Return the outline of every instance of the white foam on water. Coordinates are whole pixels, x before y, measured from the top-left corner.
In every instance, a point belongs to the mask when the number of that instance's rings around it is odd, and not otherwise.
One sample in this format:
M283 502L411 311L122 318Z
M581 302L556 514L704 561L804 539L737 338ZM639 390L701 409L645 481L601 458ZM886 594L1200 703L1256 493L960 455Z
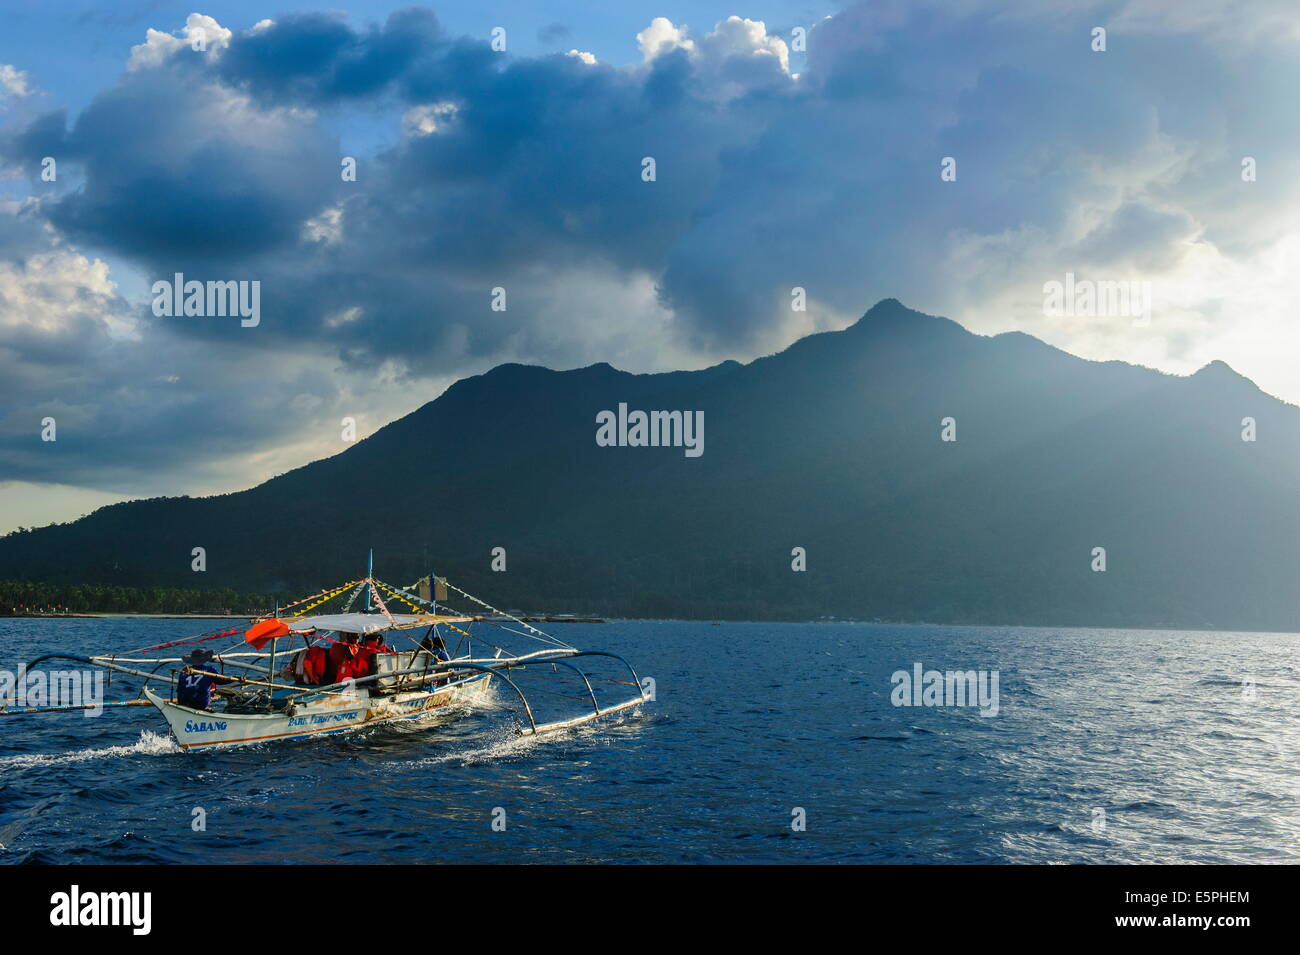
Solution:
M403 768L416 768L450 763L465 765L515 758L532 751L535 747L595 738L602 743L609 743L611 730L631 730L640 719L643 711L639 708L619 712L593 722L584 723L538 735L519 735L512 727L499 727L486 734L486 740L472 747L400 763Z
M407 762L405 766L409 768L416 768L451 763L466 765L513 758L529 750L542 741L544 737L522 736L518 735L511 729L505 729L493 734L496 738L491 738L480 745L447 753L425 757Z
M50 754L29 754L0 758L0 766L20 768L82 762L108 758L116 758L139 755L158 756L183 752L170 734L161 734L148 730L142 730L139 738L134 744Z
M491 729L475 738L453 741L453 745L464 742L467 746L451 751L394 764L394 768L419 768L446 764L467 765L515 758L531 751L536 747L572 738L581 727L545 734L541 736L519 735L513 727L501 726Z

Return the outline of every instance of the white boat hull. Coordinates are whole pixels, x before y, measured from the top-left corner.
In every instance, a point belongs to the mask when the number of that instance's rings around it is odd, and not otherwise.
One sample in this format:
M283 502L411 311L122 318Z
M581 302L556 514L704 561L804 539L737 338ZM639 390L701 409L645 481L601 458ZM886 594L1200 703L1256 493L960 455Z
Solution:
M354 695L335 694L297 704L288 712L235 714L193 709L166 699L146 687L143 693L166 718L178 743L183 750L209 749L285 740L298 740L347 732L384 723L416 718L437 710L475 704L486 696L491 676L483 673L444 687L372 697L365 689L354 690Z

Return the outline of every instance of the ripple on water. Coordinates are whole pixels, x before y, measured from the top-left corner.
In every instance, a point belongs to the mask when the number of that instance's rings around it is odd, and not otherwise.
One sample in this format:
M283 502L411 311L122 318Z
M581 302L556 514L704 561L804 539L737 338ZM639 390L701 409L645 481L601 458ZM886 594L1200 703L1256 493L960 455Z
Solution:
M519 737L513 719L495 709L410 721L354 735L231 751L182 754L149 708L121 710L93 719L6 721L0 754L0 862L445 862L474 861L1031 863L1296 862L1300 860L1300 728L1295 719L1297 636L1276 634L899 626L728 624L709 630L707 647L694 623L621 623L572 627L571 639L621 652L658 683L658 702L550 736ZM890 674L918 663L938 669L1000 669L1000 715L987 719L970 710L892 707ZM108 620L74 629L59 621L0 621L0 643L22 658L39 644L84 650L144 645L174 634L174 621ZM206 832L190 828L195 807L206 810ZM803 810L806 830L791 828L794 810ZM498 808L508 821L504 832L491 828Z

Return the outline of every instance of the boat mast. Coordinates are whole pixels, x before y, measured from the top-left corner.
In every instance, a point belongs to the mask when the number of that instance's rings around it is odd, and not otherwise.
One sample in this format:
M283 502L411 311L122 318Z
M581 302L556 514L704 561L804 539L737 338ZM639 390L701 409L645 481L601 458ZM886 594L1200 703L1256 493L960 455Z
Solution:
M367 575L367 581L373 580L373 547L369 551ZM365 612L369 613L371 610L371 586L367 586L365 592Z
M274 683L275 675L276 638L272 636L271 643L271 649L268 666L269 682ZM274 688L268 692L268 712L272 711L274 707ZM279 613L278 597L276 600L274 617L278 619Z

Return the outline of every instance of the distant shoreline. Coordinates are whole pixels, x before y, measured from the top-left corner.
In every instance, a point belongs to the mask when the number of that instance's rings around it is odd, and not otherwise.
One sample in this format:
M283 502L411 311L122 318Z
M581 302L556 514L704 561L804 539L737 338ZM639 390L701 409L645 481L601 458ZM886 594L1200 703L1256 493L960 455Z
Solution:
M254 619L253 615L247 614L199 613L155 613L133 612L70 612L66 613L0 613L0 619L77 619L122 618L189 619Z
M40 613L12 613L0 613L0 619L88 619L111 618L174 619L231 619L254 620L263 615L253 614L203 613L96 612ZM515 619L527 623L608 623L607 619L595 617L564 617L556 615L530 615L516 618L494 618L485 616L479 619L485 622L497 622Z
M1204 626L1186 626L1042 624L1024 623L1018 624L996 623L858 620L843 619L829 620L757 620L707 619L654 617L650 618L597 618L593 617L569 618L536 615L517 618L526 623L581 623L586 624L659 623L692 624L710 626L727 624L766 625L840 625L874 627L921 627L1047 630L1103 630L1300 635L1300 630L1267 630ZM0 619L82 619L117 618L195 620L255 620L256 616L249 614L197 614L110 612L87 613L31 614L0 613ZM483 617L481 622L507 622L512 619Z

